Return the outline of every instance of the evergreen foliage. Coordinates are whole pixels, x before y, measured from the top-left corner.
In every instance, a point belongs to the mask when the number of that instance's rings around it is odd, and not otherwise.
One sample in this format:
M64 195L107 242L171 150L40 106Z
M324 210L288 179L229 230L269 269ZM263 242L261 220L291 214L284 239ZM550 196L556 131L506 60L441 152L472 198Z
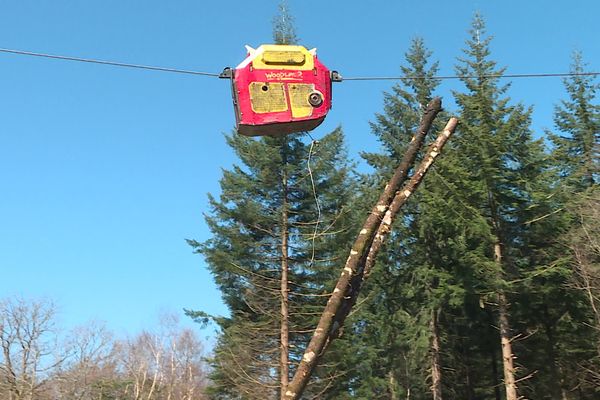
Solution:
M565 80L566 98L555 108L556 133L546 132L553 146L549 151L531 129L532 108L509 99L510 86L495 76L504 72L491 57L491 38L486 35L483 17L475 17L457 70L465 89L453 93L461 123L457 132L393 229L342 335L329 346L304 398L335 399L506 399L506 354L502 353L501 338L511 345L518 396L535 399L591 399L600 396L600 278L598 172L600 109L595 96L599 87L591 77L576 75ZM215 321L221 332L213 355L209 395L215 399L274 399L279 397L282 259L287 261L289 292L289 359L291 376L336 278L355 230L404 153L425 106L439 89L438 66L422 39L414 39L400 71L406 77L383 95L383 110L370 125L374 137L381 144L381 151L361 154L374 172L363 175L360 184L353 179L340 128L315 143L298 134L282 138L251 139L234 134L225 137L241 163L223 172L220 197L210 197L212 211L206 218L213 237L204 243L189 241L204 256L231 314L227 317L212 317L200 312L188 312L200 322ZM276 43L294 43L298 40L285 2L273 24ZM585 72L581 54L573 56L573 73ZM289 239L287 257L282 256L282 233ZM438 131L448 115L438 118Z
M554 120L556 127L563 135L548 134L555 147L553 153L562 177L567 178L564 182L576 190L589 187L599 183L600 165L600 105L593 103L600 85L594 82L591 76L574 75L564 80L565 87L569 98L556 106ZM585 65L581 53L576 52L573 57L573 61L570 72L576 74L584 72Z
M362 338L363 364L369 364L368 368L360 369L366 373L361 376L357 390L363 398L404 398L410 393L418 399L428 393L426 384L428 367L426 360L429 346L429 335L428 331L430 308L426 306L427 294L423 289L428 279L418 275L423 271L413 269L414 245L413 225L419 210L421 188L414 196L405 218L396 223L370 281L365 288L366 296L360 322L355 322L357 332ZM393 87L391 93L384 93L384 113L376 115L376 121L371 124L371 130L382 146L382 153L362 153L363 158L376 170L373 175L365 179L364 198L370 199L369 192L377 192L402 157L420 120L422 110L431 99L438 82L431 78L437 73L438 63L428 63L431 52L426 48L422 39L416 38L405 56L407 64L400 69L407 78Z
M276 44L285 45L292 45L297 44L299 40L297 36L293 15L289 12L289 8L286 0L282 0L278 6L279 13L273 18L273 39Z
M272 398L265 393L267 388L273 388L273 398L277 387L280 294L279 289L281 254L282 207L287 207L288 219L285 224L289 235L290 329L290 361L297 361L318 312L324 303L327 285L337 272L335 266L339 264L339 243L348 241L348 211L345 207L351 195L351 180L341 129L337 129L313 145L302 140L302 134L284 138L265 137L257 140L235 134L227 136L228 142L243 164L223 173L220 198L209 197L213 212L205 218L214 236L205 243L190 242L196 249L204 255L231 315L217 320L221 333L213 361L212 392L228 396L214 398L238 398L227 392L232 391L242 398ZM307 169L309 154L311 158L311 169ZM323 371L325 381L328 372Z
M600 370L600 322L597 305L600 298L600 275L598 243L598 209L598 155L600 132L600 108L595 97L599 86L591 77L576 75L564 80L568 100L562 100L555 110L554 123L560 135L547 132L553 145L550 169L553 174L550 188L554 203L553 209L562 212L557 215L549 209L542 224L545 232L553 231L560 235L552 240L534 244L534 254L542 254L544 261L534 277L538 284L532 296L538 295L541 299L533 305L537 322L545 334L537 347L547 350L538 359L546 373L540 382L546 382L553 390L554 395L568 396L572 393L598 395L600 379L595 371ZM571 71L576 74L584 72L583 56L577 52L573 56ZM539 232L540 237L544 237L544 232Z

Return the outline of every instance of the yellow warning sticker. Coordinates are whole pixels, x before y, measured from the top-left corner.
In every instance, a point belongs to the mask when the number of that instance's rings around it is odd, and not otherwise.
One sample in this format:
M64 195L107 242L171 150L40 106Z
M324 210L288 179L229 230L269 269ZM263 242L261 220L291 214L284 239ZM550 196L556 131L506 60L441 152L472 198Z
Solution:
M300 65L304 64L305 60L305 55L300 51L282 51L266 50L262 56L262 60L265 64L286 65Z
M251 106L252 110L256 113L266 113L287 111L288 107L284 85L283 83L263 82L251 82L249 87Z
M308 100L310 95L314 90L314 84L294 84L296 83L288 85L292 115L295 118L299 118L308 117L312 115L314 109L311 105Z

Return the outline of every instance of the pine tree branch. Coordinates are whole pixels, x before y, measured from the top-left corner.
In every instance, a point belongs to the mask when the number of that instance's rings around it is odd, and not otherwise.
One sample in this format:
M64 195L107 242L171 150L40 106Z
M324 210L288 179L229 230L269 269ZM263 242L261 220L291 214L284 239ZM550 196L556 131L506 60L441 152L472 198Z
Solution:
M279 282L279 279L271 277L266 276L266 275L255 272L245 268L233 262L229 262L229 264L249 275L255 276L264 280L269 281ZM273 288L269 288L269 290L276 290ZM274 270L278 272L280 271L278 270Z
M366 260L378 230L387 212L394 203L398 191L407 177L425 137L437 115L441 110L441 98L435 98L429 104L425 110L418 129L411 142L403 158L365 222L353 245L340 277L320 319L318 324L284 396L284 400L294 400L299 398L304 390L320 356L329 342L333 338L332 333L338 331L336 324L341 326L351 307L344 310L353 293L353 283L360 284L361 280L356 281L355 276L362 277ZM425 172L418 170L415 174L419 180L423 178ZM434 161L431 152L426 159L431 159L427 167ZM453 124L452 130L456 125L456 120L452 118ZM453 132L448 130L448 137ZM435 153L439 154L440 146Z
M539 221L558 213L564 210L564 207L562 207L558 209L539 217L533 219L522 223L524 225L528 225Z

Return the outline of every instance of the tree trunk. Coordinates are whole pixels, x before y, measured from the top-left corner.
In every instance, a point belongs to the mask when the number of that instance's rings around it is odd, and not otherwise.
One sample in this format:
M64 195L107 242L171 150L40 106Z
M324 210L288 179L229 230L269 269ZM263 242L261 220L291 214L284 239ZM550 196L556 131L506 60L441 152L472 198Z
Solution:
M494 327L494 317L492 311L489 309L487 309L487 313L489 321L489 327L494 330L491 334L492 338L488 344L489 348L490 359L490 363L492 376L492 384L494 391L495 400L500 400L502 399L500 387L500 383L498 379L498 369L496 351L497 350L496 345L495 339L496 331L493 327Z
M500 329L500 344L502 348L502 365L504 372L504 388L506 392L506 400L518 400L517 389L517 385L515 377L515 372L514 357L512 349L512 337L510 327L508 320L508 303L504 289L499 288L498 293L498 325ZM500 221L497 215L492 196L490 196L490 206L494 215L493 223L496 231L496 243L494 243L494 260L498 267L499 274L503 274L502 244L499 233L500 229Z
M504 382L507 400L517 400L518 398L515 376L514 359L512 348L510 328L508 317L508 305L504 291L500 291L498 296L499 306L499 322L501 342L504 376Z
M288 259L288 194L287 159L286 155L287 139L283 139L282 158L283 171L282 176L282 184L283 200L281 218L281 265L280 312L281 316L280 329L280 399L284 399L289 382L289 307L288 298L289 294L288 283L289 278L288 275L289 270Z
M442 373L441 371L440 340L438 322L439 310L435 308L432 312L430 324L431 336L431 352L432 360L431 358L432 378L432 383L431 387L433 398L433 400L442 400Z
M389 378L388 381L388 389L390 397L390 400L399 400L399 398L396 388L397 390L397 384L393 370L388 373Z
M340 277L329 299L316 328L285 394L285 400L294 400L299 398L304 390L319 358L330 340L334 339L336 334L343 324L355 300L362 283L362 278L366 262L375 239L381 236L381 229L388 231L396 214L390 210L397 212L401 206L416 189L427 171L453 132L458 122L456 118L451 118L444 130L430 147L422 163L416 170L410 181L400 190L402 183L405 179L425 136L435 117L441 109L441 100L437 97L428 105L418 130L404 158L369 215L353 245ZM405 161L411 162L405 166Z

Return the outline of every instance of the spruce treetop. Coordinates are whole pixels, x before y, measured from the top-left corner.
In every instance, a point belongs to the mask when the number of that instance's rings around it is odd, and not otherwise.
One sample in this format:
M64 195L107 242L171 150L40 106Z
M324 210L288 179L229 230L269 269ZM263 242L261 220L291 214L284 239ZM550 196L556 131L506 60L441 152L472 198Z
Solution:
M467 47L463 49L464 57L458 57L459 64L455 68L458 75L462 76L461 80L470 92L478 92L484 95L489 94L496 98L507 90L510 85L497 86L498 79L490 76L500 75L504 73L507 68L497 68L497 63L489 58L491 53L490 46L493 36L486 35L485 21L479 13L474 16L471 28L469 31L470 38L466 40Z
M276 45L291 45L296 44L300 41L297 36L294 21L294 17L290 14L288 5L286 0L282 0L278 6L279 12L273 19L273 39Z
M419 37L412 40L409 50L405 53L405 58L409 65L400 67L405 78L401 81L405 86L411 89L419 105L423 107L433 98L433 93L440 82L438 79L433 79L439 70L439 62L435 61L429 65L430 60L433 53L425 45L423 38ZM396 85L397 89L400 89L399 85Z
M575 75L563 80L568 96L568 100L563 100L555 108L554 122L556 127L563 135L548 134L554 145L554 156L562 176L566 178L570 186L581 188L591 187L599 182L600 166L600 105L594 103L600 84L594 82L594 77L590 76ZM576 75L585 72L585 65L581 52L574 52L570 71Z

